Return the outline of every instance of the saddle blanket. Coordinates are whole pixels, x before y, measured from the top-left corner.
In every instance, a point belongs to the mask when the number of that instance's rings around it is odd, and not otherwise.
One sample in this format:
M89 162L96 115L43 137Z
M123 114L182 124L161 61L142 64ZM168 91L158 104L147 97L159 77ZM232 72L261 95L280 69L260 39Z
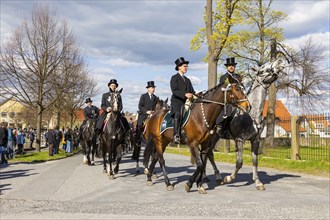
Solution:
M173 125L173 121L171 116L170 111L166 113L160 127L160 134L161 134L166 131L166 130L174 127ZM189 111L185 111L182 121L183 122L182 125L182 129L185 126L190 116L190 114L191 110L187 110Z

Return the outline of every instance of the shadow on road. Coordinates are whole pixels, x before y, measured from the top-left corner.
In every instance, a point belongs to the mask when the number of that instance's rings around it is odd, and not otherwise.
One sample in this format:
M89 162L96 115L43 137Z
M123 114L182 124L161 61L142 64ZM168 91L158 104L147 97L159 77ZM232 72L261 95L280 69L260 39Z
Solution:
M36 173L30 173L30 172L35 169L26 169L22 170L18 170L6 171L1 171L0 174L0 183L1 183L2 180L13 178L17 178L29 176L38 174ZM3 190L8 190L12 189L8 187L12 184L0 184L0 194L1 196ZM4 188L5 187L7 188Z

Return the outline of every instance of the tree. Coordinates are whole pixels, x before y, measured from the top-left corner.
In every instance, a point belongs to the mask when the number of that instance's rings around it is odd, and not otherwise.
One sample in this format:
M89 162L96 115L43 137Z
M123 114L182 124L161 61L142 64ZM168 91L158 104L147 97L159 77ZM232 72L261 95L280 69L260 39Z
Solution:
M290 56L292 60L292 66L288 71L288 75L278 82L277 90L294 102L296 107L304 111L300 113L313 112L317 110L329 110L328 95L330 81L329 74L329 70L325 63L328 57L325 53L326 49L314 41L312 37L308 37L299 47L298 52L292 52Z
M276 58L285 52L279 52L277 48L277 43L282 41L284 39L283 34L283 29L276 26L277 22L283 21L287 19L287 15L280 11L271 10L271 6L274 0L265 1L267 0L252 0L243 4L241 11L242 10L244 17L249 25L248 30L244 29L238 31L239 40L239 44L233 44L233 48L231 48L233 54L238 57L244 58L246 63L260 66L269 61L275 61ZM269 102L266 119L267 131L266 140L264 146L273 146L274 133L275 127L275 115L276 93L276 82L273 82L270 86L268 92L268 102Z
M55 12L51 12L47 6L43 7L35 7L32 13L31 20L27 20L23 21L22 25L16 29L8 42L2 47L0 56L1 62L1 72L4 76L6 80L1 80L1 87L4 91L3 95L10 94L21 102L37 108L37 150L40 150L41 129L42 117L44 110L52 106L65 90L65 86L58 87L57 80L59 76L65 79L71 76L63 75L71 71L63 71L63 61L74 63L70 61L76 48L74 35L69 29L65 21L59 22L57 21ZM57 92L56 88L62 88Z
M219 58L222 52L226 45L236 41L237 35L233 34L232 27L235 25L242 24L243 20L238 9L240 4L246 0L216 0L216 5L214 13L212 7L213 0L207 0L205 11L205 24L206 26L200 29L195 36L191 41L191 50L197 50L206 42L208 46L208 53L207 57L208 65L208 88L211 88L215 86L217 81L217 69Z

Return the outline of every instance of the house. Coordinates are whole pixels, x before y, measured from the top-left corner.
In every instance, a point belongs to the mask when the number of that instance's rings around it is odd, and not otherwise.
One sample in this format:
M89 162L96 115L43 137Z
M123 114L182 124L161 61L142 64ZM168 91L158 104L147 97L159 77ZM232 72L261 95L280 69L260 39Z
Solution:
M12 99L8 99L1 103L0 104L0 121L2 122L6 122L8 123L8 127L23 128L24 128L28 125L27 124L22 118L23 112L25 108L25 107L22 103L18 102L15 98L10 98Z
M277 100L275 106L275 124L274 137L291 137L291 115L287 109L284 105L281 100ZM302 126L299 127L299 132L300 136L306 136L307 134L307 130ZM269 103L266 99L262 115L265 117L267 116L267 112ZM261 135L262 138L266 137L267 126L266 128L266 125Z
M304 119L303 123L302 121L302 127L303 125L308 132L308 135L315 135L324 138L330 138L330 125L329 121L330 117L329 114L316 114L314 115L303 115Z

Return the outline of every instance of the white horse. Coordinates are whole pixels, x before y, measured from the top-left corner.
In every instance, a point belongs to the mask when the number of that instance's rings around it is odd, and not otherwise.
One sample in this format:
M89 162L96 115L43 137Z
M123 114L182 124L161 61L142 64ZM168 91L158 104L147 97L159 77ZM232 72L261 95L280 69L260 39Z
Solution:
M235 180L238 172L242 166L243 162L243 146L246 140L251 141L251 148L253 167L253 181L255 182L257 190L265 190L263 183L259 180L258 173L258 153L260 142L260 137L263 127L262 112L263 110L268 87L275 81L284 74L285 63L283 59L280 58L275 61L264 65L252 71L256 71L256 77L250 90L247 97L252 107L251 111L248 113L238 114L233 117L228 127L228 130L231 136L235 140L236 156L236 167L233 173L222 180L221 175L215 164L214 159L213 151L210 151L208 157L213 167L215 174L218 184L229 183ZM216 132L211 139L211 144L215 145L220 138L220 137Z

